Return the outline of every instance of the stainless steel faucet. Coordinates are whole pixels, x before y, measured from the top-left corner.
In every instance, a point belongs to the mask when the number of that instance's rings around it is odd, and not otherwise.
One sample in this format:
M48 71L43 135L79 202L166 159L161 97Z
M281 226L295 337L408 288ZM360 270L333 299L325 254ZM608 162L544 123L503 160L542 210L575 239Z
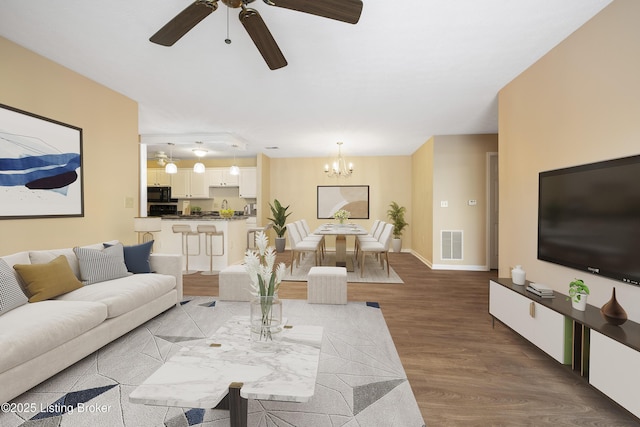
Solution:
M228 203L227 199L223 199L222 203L221 204L221 209L228 209Z

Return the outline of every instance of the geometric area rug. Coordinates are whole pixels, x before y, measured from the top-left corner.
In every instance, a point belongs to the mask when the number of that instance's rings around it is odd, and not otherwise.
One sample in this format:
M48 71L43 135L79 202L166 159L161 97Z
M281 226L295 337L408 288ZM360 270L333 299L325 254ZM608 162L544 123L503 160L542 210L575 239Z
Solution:
M183 346L205 345L205 341L231 316L249 315L249 304L245 302L217 301L215 297L185 297L183 303L166 311L10 402L13 410L0 412L0 426L52 427L57 426L135 427L186 427L190 426L225 427L230 425L229 412L222 410L153 406L129 403L129 394ZM248 401L248 427L332 427L391 426L424 427L424 422L380 309L376 303L350 303L343 305L308 304L305 300L283 300L283 314L289 324L317 325L324 328L315 394L308 402L302 403L254 400Z

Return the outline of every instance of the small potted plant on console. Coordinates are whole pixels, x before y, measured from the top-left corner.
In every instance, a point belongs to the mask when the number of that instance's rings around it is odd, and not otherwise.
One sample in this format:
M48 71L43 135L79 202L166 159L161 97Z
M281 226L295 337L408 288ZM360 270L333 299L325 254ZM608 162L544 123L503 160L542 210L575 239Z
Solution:
M580 311L585 311L586 307L587 299L588 294L589 296L589 288L582 279L576 279L570 283L569 290L569 295L568 299L571 299L573 308Z

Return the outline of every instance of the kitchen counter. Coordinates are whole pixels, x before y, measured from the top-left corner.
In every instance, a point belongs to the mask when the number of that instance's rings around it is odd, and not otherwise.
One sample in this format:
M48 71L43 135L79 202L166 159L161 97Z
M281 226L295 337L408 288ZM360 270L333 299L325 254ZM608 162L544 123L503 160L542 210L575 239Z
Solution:
M164 215L161 220L178 220L201 221L208 221L212 220L217 221L227 220L228 221L245 220L251 217L247 216L235 216L228 218L224 218L220 216L208 215Z
M188 236L189 250L189 270L209 271L211 267L213 271L219 271L230 265L241 262L244 258L246 247L247 216L235 216L228 219L217 216L201 215L192 215L186 216L176 215L162 216L160 233L155 233L154 253L175 253L179 254L183 252L182 234L173 232L172 226L176 224L189 225L193 231L197 231L198 225L207 224L215 225L217 231L223 233L224 237L214 236L211 245L203 233ZM212 251L215 255L211 259L207 253ZM186 268L186 256L185 261Z

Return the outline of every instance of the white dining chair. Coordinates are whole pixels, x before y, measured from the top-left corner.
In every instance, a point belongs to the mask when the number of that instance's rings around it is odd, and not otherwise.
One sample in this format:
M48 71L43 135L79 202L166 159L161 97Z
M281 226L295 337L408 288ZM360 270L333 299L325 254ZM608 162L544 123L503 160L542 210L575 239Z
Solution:
M365 261L367 253L376 254L380 257L380 261L384 270L384 261L386 261L388 277L390 274L390 269L388 255L390 245L392 238L393 228L394 228L393 224L388 223L384 225L378 241L365 241L360 244L360 252L361 256L360 263L361 277L365 276L364 275Z
M320 246L320 257L324 258L326 250L325 241L325 236L312 233L306 220L302 219L297 222L300 226L298 228L302 235L303 240L318 241Z
M361 243L366 242L374 242L378 241L386 223L385 221L379 220L375 220L373 225L369 233L365 235L358 235L356 236L354 252L357 260L359 251L359 247Z
M297 261L300 265L300 255L306 252L313 252L315 259L315 266L319 265L319 242L316 242L308 240L303 240L296 223L295 222L287 225L286 227L290 242L291 250L291 273L293 273L293 269L294 261Z

